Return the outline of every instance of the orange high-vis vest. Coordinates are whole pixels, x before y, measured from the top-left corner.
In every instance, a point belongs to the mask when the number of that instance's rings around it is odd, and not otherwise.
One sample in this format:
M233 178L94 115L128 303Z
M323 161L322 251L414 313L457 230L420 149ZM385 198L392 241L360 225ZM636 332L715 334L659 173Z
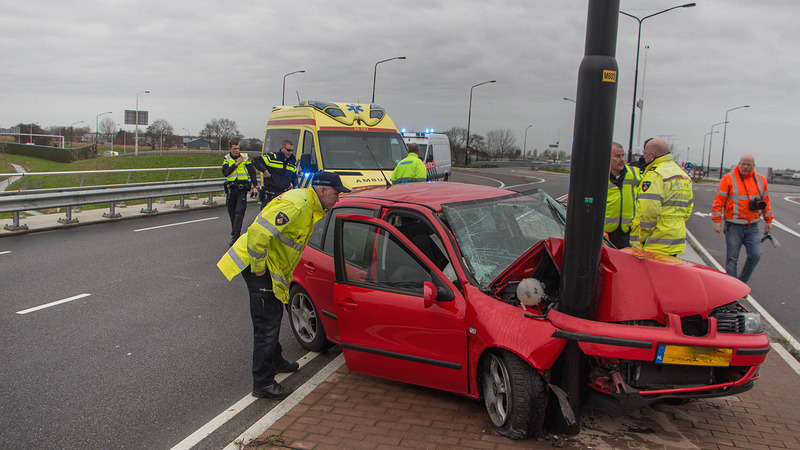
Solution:
M735 169L723 177L716 193L712 209L712 221L720 223L724 217L726 222L748 225L758 220L763 215L765 221L771 223L773 219L767 181L765 177L753 171L748 175L742 175L737 164ZM750 210L750 199L760 195L766 204L765 210Z

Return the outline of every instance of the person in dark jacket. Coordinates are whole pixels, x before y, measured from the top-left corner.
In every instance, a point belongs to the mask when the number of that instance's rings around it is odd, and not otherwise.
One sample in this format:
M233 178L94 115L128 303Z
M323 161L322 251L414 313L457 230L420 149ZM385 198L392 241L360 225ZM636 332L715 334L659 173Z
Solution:
M298 185L297 172L297 160L293 153L293 142L284 139L278 151L266 154L263 158L263 162L265 167L263 171L264 181L259 194L262 209L274 198L286 191Z
M247 195L251 190L254 195L257 191L257 173L246 153L240 153L240 147L239 140L230 140L230 152L224 156L222 167L222 173L226 180L225 187L227 208L232 224L230 246L239 238L247 204Z

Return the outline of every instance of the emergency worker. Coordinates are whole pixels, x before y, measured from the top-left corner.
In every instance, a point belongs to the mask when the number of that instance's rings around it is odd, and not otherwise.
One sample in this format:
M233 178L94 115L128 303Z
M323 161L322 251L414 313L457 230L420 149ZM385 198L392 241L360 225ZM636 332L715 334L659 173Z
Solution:
M686 222L690 217L693 207L692 179L674 162L667 143L662 139L652 139L645 147L643 152L647 165L641 177L634 219L632 223L630 241L633 248L674 256L685 251Z
M724 217L724 232L726 240L726 273L746 283L750 278L762 254L760 233L758 223L762 216L765 222L765 237L769 235L772 226L773 216L766 177L755 172L755 164L753 155L744 155L735 169L721 179L712 208L713 229L718 233L722 230ZM741 272L737 278L738 258L743 244L745 248L747 257Z
M298 370L300 364L283 359L279 335L284 306L289 300L289 287L293 279L293 272L313 230L314 223L323 218L325 210L329 209L337 203L340 192L350 192L342 184L338 174L323 171L316 174L308 188L290 190L278 196L263 209L245 235L241 236L216 265L229 281L240 272L247 285L250 299L250 309L254 336L252 369L253 379L253 397L283 399L291 393L291 389L276 382L274 378L276 373L289 373Z
M297 161L293 151L293 142L284 139L279 150L265 155L264 160L266 169L263 173L264 178L264 182L259 193L262 210L268 202L282 193L298 185L297 172Z
M423 182L427 180L427 170L424 162L419 157L419 145L415 143L408 144L408 155L398 163L391 176L392 183L396 184L414 182Z
M223 175L226 179L225 187L227 208L231 222L231 236L230 245L232 245L240 235L247 204L247 195L251 190L254 196L257 191L257 173L246 153L240 153L240 145L238 140L234 139L230 141L230 152L223 158L222 171Z
M635 214L636 190L640 177L638 168L625 164L625 152L621 144L614 142L612 148L608 189L605 217L604 232L608 233L609 239L618 249L630 247L630 227Z

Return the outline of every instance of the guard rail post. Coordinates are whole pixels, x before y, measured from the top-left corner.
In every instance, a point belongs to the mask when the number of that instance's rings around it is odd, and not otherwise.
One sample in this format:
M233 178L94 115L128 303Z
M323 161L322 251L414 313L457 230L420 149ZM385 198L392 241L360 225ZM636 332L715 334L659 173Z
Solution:
M103 217L111 219L121 218L121 214L115 212L115 202L111 201L110 204L109 212L107 213L103 213Z
M203 201L204 206L205 205L212 206L216 206L217 204L218 203L214 201L213 198L214 193L212 192L210 193L209 194L209 198L207 201Z
M172 208L179 209L187 209L191 208L189 206L184 204L185 196L186 195L182 194L179 197L180 199L178 204L174 205L174 207Z
M20 225L20 212L12 212L12 224L6 224L3 229L10 231L27 230L29 226L25 225Z
M66 211L66 217L64 218L60 218L58 219L58 223L65 224L70 224L77 223L80 221L76 218L72 218L72 205L69 205L65 207Z
M158 212L157 208L153 208L153 201L152 197L147 199L147 204L146 208L142 208L139 212L146 214L154 214Z

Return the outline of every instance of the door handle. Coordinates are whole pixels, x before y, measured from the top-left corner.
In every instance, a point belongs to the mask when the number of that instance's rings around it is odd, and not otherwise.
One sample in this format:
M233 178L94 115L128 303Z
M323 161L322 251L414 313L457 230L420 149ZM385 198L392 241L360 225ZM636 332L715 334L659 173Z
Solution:
M316 269L313 263L307 262L308 263L304 263L304 267L305 267L308 273L313 273L317 270Z
M336 304L344 309L351 309L349 310L355 309L359 306L355 303L353 299L348 297L349 298L337 299L335 302Z

